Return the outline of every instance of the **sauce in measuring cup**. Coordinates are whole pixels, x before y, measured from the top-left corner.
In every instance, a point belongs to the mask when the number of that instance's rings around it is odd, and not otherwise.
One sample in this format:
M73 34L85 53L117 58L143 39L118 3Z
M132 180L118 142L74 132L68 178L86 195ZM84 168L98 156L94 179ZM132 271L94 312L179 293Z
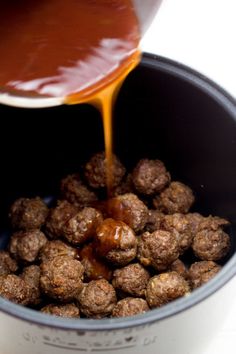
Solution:
M66 104L73 104L85 102L95 105L101 112L103 119L107 167L107 181L108 189L112 188L112 176L111 172L112 156L112 104L123 81L130 71L139 63L140 55L138 48L140 38L139 25L131 0L23 0L1 0L0 26L0 93L9 93L16 96L37 97L61 97Z

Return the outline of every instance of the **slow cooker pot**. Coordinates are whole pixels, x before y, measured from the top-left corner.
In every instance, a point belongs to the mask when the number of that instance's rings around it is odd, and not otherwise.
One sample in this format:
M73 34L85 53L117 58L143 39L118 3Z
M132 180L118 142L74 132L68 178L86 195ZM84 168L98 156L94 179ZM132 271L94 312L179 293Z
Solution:
M64 319L46 315L17 305L0 297L0 352L6 354L22 353L27 354L64 354L76 352L118 353L183 354L198 354L204 351L217 333L235 298L234 276L236 272L236 125L236 107L234 99L216 85L198 73L175 62L146 53L138 68L129 75L120 93L115 109L114 125L115 151L124 163L131 168L141 157L159 158L164 161L171 173L174 180L179 180L191 186L197 196L194 209L205 215L213 214L228 218L232 222L229 231L232 242L232 248L229 257L225 259L222 271L209 283L196 290L189 297L179 299L163 307L135 317L119 319L89 320L84 319L76 320ZM1 137L0 142L1 165L0 184L0 247L5 248L9 236L7 216L9 206L13 200L21 196L33 196L40 195L50 202L51 198L56 196L60 178L76 170L92 153L103 149L103 138L101 117L93 107L86 105L77 105L35 110L15 108L0 106L1 119L0 124Z

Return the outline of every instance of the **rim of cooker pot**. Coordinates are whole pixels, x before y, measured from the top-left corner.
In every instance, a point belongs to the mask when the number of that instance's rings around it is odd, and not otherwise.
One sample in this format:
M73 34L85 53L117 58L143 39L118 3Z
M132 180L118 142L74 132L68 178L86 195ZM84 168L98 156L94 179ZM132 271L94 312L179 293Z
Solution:
M43 326L47 326L66 330L89 331L116 330L145 325L173 316L192 307L212 295L226 284L236 273L236 254L234 254L221 270L210 282L195 290L190 296L178 299L160 308L152 310L144 314L126 318L93 320L89 319L68 319L44 314L13 303L5 299L0 297L0 310L5 313L26 321ZM190 83L204 91L228 111L236 123L236 100L216 84L198 72L179 63L153 54L145 53L142 59L141 66L157 69L161 71L169 73L174 76L186 81Z

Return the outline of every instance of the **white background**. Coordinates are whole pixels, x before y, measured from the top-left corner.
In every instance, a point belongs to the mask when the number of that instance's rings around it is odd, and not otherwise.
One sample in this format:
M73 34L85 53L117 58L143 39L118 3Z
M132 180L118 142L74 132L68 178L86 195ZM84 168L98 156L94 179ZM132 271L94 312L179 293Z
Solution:
M143 50L176 60L199 71L213 80L220 85L236 98L236 0L163 0L163 3L154 21L144 37L142 44ZM226 318L226 322L222 324L222 330L215 338L206 353L198 353L201 354L236 354L236 296L235 302L232 306L232 313ZM236 293L236 277L235 279L235 295ZM224 306L223 303L218 306Z
M232 95L236 97L236 0L163 0L161 7L155 19L146 34L143 40L142 47L143 51L152 52L179 61L201 72L225 88Z

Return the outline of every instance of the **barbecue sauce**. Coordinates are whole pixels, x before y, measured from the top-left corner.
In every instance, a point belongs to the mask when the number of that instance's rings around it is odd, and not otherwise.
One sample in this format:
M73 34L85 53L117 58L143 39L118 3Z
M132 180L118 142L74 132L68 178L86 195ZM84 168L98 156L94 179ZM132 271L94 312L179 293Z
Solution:
M9 93L15 95L29 97L60 97L66 104L91 103L99 109L103 118L105 144L107 167L107 179L108 191L112 189L112 171L110 167L112 163L112 107L121 84L131 70L139 63L140 55L138 48L140 37L138 21L131 0L20 0L0 0L1 9L0 16L0 93Z

